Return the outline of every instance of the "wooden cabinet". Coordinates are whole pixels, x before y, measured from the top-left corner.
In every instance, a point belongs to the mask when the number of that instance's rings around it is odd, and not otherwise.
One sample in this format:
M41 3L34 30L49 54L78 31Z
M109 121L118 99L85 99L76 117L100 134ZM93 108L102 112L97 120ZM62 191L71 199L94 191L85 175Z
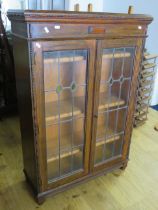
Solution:
M119 168L125 168L127 164L133 120L135 99L135 93L137 85L137 79L141 57L147 26L152 20L151 16L139 15L135 15L100 13L92 13L45 11L9 11L8 16L12 24L12 30L14 42L14 51L19 107L22 141L24 164L24 171L27 179L32 186L38 198L38 202L42 202L43 198L51 193L56 193L72 186L85 180L106 172Z

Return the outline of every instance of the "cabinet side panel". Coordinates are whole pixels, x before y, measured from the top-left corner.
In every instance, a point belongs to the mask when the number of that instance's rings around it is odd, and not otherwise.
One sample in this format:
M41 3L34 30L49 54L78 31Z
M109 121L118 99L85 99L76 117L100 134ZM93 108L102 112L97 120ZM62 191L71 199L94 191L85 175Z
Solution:
M14 53L15 65L16 79L16 83L18 99L18 104L20 120L20 124L22 141L23 158L24 164L24 171L28 179L31 183L37 192L37 186L36 165L35 151L34 138L34 130L32 110L31 86L30 78L29 59L29 54L28 45L27 41L19 38L14 37L13 40Z
M12 34L13 33L19 36L23 37L27 37L28 36L27 33L27 24L22 22L12 22L12 27L11 25L12 30Z

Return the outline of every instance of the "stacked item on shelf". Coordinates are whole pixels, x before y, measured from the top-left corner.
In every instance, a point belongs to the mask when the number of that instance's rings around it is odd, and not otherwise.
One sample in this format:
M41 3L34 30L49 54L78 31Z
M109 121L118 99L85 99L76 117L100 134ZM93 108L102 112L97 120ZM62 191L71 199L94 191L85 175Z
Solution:
M139 126L143 124L144 124L147 119L148 109L150 104L151 94L152 92L155 75L156 60L158 56L158 55L150 54L146 52L144 52L143 61L142 60L141 70L138 78L139 82L137 90L137 95L136 108L134 124L135 127Z

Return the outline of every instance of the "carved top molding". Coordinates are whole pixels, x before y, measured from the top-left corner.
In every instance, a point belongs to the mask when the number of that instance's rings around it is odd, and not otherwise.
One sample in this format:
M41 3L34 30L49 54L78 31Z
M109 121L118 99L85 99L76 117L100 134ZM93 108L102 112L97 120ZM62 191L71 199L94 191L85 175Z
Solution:
M47 10L9 10L8 13L8 17L11 21L30 22L53 22L74 23L97 23L101 24L110 23L133 23L149 24L153 19L150 15L132 14L133 15L125 14L114 13L90 12L63 11Z

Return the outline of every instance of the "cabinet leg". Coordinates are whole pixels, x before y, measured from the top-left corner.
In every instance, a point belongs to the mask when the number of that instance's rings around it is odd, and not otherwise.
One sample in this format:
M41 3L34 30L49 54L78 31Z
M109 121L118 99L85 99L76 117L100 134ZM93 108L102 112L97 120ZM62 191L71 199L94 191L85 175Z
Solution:
M31 187L29 188L32 195L33 193L35 200L39 205L43 204L45 200L45 196L39 193L38 195L36 191L34 188L34 187L29 178L27 175L26 171L24 170L23 169L25 177L27 183L29 184L27 185Z
M29 179L25 170L23 168L23 174L24 172L26 182L29 183L30 183Z
M43 204L45 200L45 196L37 195L36 200L39 205L42 205Z
M122 166L120 168L121 170L125 170L128 164L128 161L124 162Z
M156 124L154 128L157 132L158 130L158 124Z

